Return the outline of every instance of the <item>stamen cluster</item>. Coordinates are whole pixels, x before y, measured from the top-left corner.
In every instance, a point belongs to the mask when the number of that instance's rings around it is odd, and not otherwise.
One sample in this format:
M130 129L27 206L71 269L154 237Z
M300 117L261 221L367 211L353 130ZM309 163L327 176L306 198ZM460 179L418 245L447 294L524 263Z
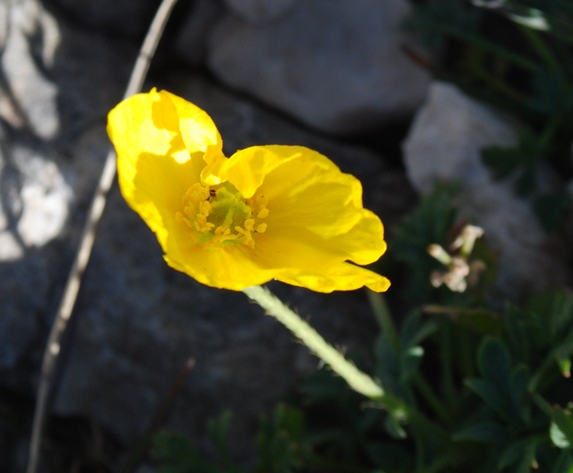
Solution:
M231 185L227 183L216 186L205 186L199 183L194 183L186 192L182 199L183 211L176 212L176 218L179 222L183 222L191 231L196 242L210 247L233 244L242 244L251 248L255 247L255 235L264 233L267 229L267 224L259 221L269 216L268 201L264 195L260 194L245 200L240 193Z

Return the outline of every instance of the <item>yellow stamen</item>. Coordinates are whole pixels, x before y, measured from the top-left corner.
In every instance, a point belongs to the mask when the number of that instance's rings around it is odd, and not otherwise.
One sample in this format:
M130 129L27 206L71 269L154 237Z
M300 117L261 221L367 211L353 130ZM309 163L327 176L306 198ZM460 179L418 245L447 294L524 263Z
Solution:
M230 184L226 183L216 186L205 186L195 183L185 193L182 199L182 211L177 211L175 216L177 222L183 222L192 232L194 241L212 248L224 245L233 245L242 244L254 250L256 234L265 233L268 225L259 221L269 216L268 199L261 194L249 199L244 199L238 191Z

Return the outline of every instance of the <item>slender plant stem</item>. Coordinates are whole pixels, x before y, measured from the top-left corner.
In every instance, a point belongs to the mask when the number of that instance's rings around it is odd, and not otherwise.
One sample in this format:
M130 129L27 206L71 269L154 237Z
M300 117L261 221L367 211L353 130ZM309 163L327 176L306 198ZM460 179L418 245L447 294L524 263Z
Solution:
M389 309L383 294L368 290L367 293L368 300L382 331L389 339L394 347L397 348L399 343L397 332Z
M538 55L547 65L549 67L559 74L562 78L566 76L554 54L547 45L546 45L539 32L526 26L520 25L519 28L522 33L529 42Z
M415 373L412 380L420 394L436 414L444 425L448 425L450 422L450 414L448 410L436 394L433 389L419 373Z
M37 469L40 455L41 439L45 418L50 388L58 356L61 350L61 340L72 314L81 283L82 277L88 263L94 243L96 229L102 215L108 194L114 179L116 170L115 153L111 150L107 156L81 237L80 242L49 337L43 357L34 415L30 448L26 473L35 473ZM141 89L150 63L171 11L177 0L163 0L150 27L147 35L141 48L123 98L129 97Z
M325 341L323 337L297 314L290 309L267 289L260 286L253 286L242 290L248 297L262 307L268 315L272 316L285 326L317 356L337 374L347 382L350 387L359 393L381 404L398 415L405 416L403 407L400 401L387 395L382 387L369 376L360 370L333 347Z
M451 342L452 329L448 323L442 323L440 333L440 342L442 358L442 387L445 399L447 404L453 405L456 399L456 395L453 372L453 363L454 361L453 350Z

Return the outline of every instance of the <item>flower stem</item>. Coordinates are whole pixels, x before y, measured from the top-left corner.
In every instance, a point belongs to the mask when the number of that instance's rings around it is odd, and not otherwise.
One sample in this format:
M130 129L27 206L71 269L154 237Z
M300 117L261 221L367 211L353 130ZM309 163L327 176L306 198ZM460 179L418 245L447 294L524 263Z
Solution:
M275 318L285 326L317 356L337 374L345 380L352 389L363 395L384 405L394 411L400 404L398 400L392 399L385 393L384 389L369 376L360 370L333 347L325 341L323 337L297 314L290 309L267 289L260 286L253 286L242 290L249 298L261 306L267 313Z

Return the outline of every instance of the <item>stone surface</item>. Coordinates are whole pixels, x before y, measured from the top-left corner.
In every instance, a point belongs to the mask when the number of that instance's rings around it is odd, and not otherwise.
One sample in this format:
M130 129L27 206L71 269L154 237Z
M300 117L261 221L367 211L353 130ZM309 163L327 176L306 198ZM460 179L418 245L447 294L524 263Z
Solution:
M162 0L147 0L143 1L137 0L44 0L44 4L78 26L114 33L124 37L141 38L145 33L159 5Z
M219 20L225 14L226 10L221 0L195 0L190 10L189 14L182 16L182 23L175 36L173 48L175 53L180 57L184 58L185 62L193 66L202 66L206 60L207 42L208 33Z
M311 2L299 1L278 19L255 25L233 14L226 15L209 34L208 66L220 80L234 88L248 93L304 123L326 132L350 134L371 131L386 121L412 113L424 98L428 81L428 75L412 63L402 51L400 46L408 40L400 30L399 24L408 11L407 3L402 0L379 1L375 0L315 0Z
M3 197L0 209L0 260L11 261L22 257L26 248L42 246L60 234L68 216L69 203L71 199L71 190L55 163L43 157L32 153L30 149L16 145L12 147L6 146L6 153L0 160L0 172Z
M274 20L286 13L289 9L293 7L298 0L223 0L229 10L240 16L244 19L253 23L260 23Z
M462 184L457 206L462 214L472 222L484 228L486 242L497 254L499 261L499 271L497 286L501 302L507 297L516 300L530 294L571 281L571 275L558 244L543 231L531 208L531 203L514 195L512 181L494 181L481 160L480 150L487 146L510 146L516 142L516 134L510 124L492 110L466 96L452 85L436 82L431 87L427 101L416 116L404 145L404 156L408 175L413 185L422 193L428 193L437 181L458 182Z
M235 413L232 447L238 459L248 457L257 418L318 362L280 326L240 294L209 289L166 266L155 238L135 213L128 209L115 187L107 206L71 325L53 402L57 414L88 416L113 432L125 445L135 440L148 424L156 407L189 356L197 362L167 424L192 436L202 451L210 451L204 440L205 421L230 407ZM120 100L135 53L134 44L96 32L73 27L61 17L51 15L34 0L25 0L2 10L19 19L4 40L15 41L19 52L20 66L3 56L0 90L0 292L3 310L0 324L0 388L32 396L35 392L42 351L71 265L86 212L109 146L104 127L107 111ZM389 168L380 157L370 151L308 133L246 99L239 99L195 74L174 70L147 84L166 87L197 102L212 114L224 137L227 153L249 145L270 143L299 144L314 147L363 180L366 205L380 214L389 228L414 198L402 172ZM375 324L362 293L323 295L275 284L276 290L336 344L367 351ZM38 55L53 37L57 38L49 55ZM0 452L0 470L3 459L13 452Z
M14 127L25 127L36 136L45 139L53 138L59 126L56 110L56 87L44 73L44 67L49 68L54 63L56 51L60 41L60 32L53 17L42 9L37 2L25 0L17 4L8 2L0 6L0 18L4 18L0 25L0 40L2 49L1 66L3 85L0 97L0 112L5 120Z

